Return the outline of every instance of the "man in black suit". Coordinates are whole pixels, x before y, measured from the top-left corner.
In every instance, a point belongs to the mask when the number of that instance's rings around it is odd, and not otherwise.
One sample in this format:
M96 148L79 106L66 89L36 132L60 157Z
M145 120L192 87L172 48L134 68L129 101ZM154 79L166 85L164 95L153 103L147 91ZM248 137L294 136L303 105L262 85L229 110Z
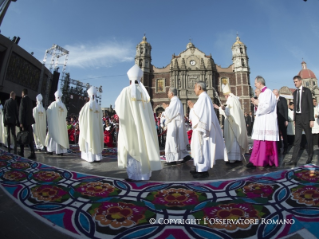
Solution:
M15 128L18 124L18 107L16 102L15 99L16 94L12 91L10 94L10 99L6 100L3 110L4 124L7 128L7 136L8 150L9 154L11 150L10 145L10 135L12 134L14 142L14 154L17 154L17 150L16 133Z
M33 106L32 101L29 97L27 88L22 91L22 97L19 110L19 119L20 127L22 131L28 131L29 133L29 145L31 153L31 155L27 158L32 159L36 159L34 148L33 132L32 128L32 124L36 123L33 117ZM24 146L22 143L20 146L21 151L19 153L20 156L24 157Z
M311 128L314 126L314 110L312 100L312 95L311 91L307 88L302 86L302 80L300 76L295 76L293 79L295 85L297 89L293 94L294 102L294 114L295 134L294 149L292 159L287 163L290 164L297 165L298 158L298 153L300 148L300 144L302 136L302 130L304 130L308 144L308 158L306 164L311 163L313 155L313 151L312 132Z
M280 148L282 148L282 146L280 134L280 132L283 138L283 143L284 149L283 154L286 154L288 149L287 127L288 125L288 109L287 100L283 97L279 96L279 91L276 89L274 89L273 92L275 94L277 101L277 119L279 131L279 141L277 142L278 152L280 152Z

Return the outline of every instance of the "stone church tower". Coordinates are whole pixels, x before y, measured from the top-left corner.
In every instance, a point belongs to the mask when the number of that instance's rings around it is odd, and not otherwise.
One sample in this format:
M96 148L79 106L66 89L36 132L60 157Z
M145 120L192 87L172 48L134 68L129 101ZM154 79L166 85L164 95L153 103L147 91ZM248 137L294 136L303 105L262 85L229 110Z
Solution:
M143 80L142 78L142 83L144 84L146 89L149 91L150 78L151 66L151 51L152 47L151 47L150 43L147 42L147 39L144 34L143 40L136 46L136 50L135 63L137 65L141 68L144 73Z

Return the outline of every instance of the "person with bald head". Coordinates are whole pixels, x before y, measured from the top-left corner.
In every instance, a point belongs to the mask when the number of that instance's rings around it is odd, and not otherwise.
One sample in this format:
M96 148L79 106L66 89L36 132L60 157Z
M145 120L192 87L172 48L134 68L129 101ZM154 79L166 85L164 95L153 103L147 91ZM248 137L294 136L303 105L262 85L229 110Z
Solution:
M277 103L277 118L279 130L279 135L278 148L278 152L280 152L280 147L281 149L283 144L283 154L285 154L287 153L288 145L287 133L288 119L288 107L287 100L283 97L279 95L279 91L276 89L274 89L273 92L276 97ZM280 134L281 134L283 140L282 144L281 141Z
M193 131L191 143L191 154L194 160L195 169L190 171L194 178L205 178L209 176L208 170L213 167L216 159L223 159L228 162L228 157L224 141L223 136L214 108L211 98L207 95L206 90L206 84L202 81L198 81L194 86L194 91L198 98L197 102L188 101L188 105L190 109L190 119L192 122L192 127Z
M177 88L170 87L168 93L168 97L170 100L170 104L163 103L162 105L165 110L166 121L167 129L167 134L166 138L165 151L166 161L165 165L169 166L184 163L187 161L192 159L187 151L188 139L186 132L186 129L184 120L184 116L183 105L177 96Z
M254 140L252 154L251 152L250 162L245 166L249 168L254 168L257 166L262 167L266 167L279 166L277 149L277 145L276 141L278 141L279 137L277 119L277 103L276 98L272 91L266 87L264 78L261 76L257 76L255 79L255 87L259 89L261 93L258 97L258 99L252 98L251 99L252 104L258 105L256 116L253 129L252 138Z

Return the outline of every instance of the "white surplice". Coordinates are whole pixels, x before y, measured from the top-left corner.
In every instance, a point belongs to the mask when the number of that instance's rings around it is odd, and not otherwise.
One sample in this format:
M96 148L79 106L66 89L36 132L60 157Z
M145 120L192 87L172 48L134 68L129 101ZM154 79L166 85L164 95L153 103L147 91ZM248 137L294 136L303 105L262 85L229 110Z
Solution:
M96 103L92 109L90 106L90 102L87 102L82 108L79 114L79 126L80 130L79 139L79 145L81 153L81 158L89 162L100 161L102 158L102 154L104 143L103 136L104 138L103 126L101 120L103 115L100 106Z
M247 151L248 145L248 141L246 124L244 114L241 108L241 105L237 97L231 93L230 94L226 103L227 107L225 109L225 113L227 118L224 123L224 134L226 149L227 149L228 159L230 162L241 161L242 159L242 155ZM222 113L223 110L220 107L219 111Z
M32 125L34 135L34 139L36 146L37 149L43 149L45 144L46 134L46 127L47 129L46 120L46 112L41 102L33 109L33 116L35 120L35 124Z
M165 149L166 162L182 161L184 157L188 156L189 154L187 150L188 139L187 137L185 124L184 119L183 105L176 95L171 100L170 105L165 109L165 113L167 129Z
M315 119L313 128L312 129L312 134L318 134L319 132L319 122L318 115L319 117L319 112L317 107L314 107L314 116L316 115L318 116L313 119Z
M294 115L294 111L290 109L288 109L288 122L287 131L287 135L295 135L295 127L293 121Z
M199 96L197 101L194 105L190 112L190 120L192 121L192 125L193 131L191 143L191 153L194 160L194 164L197 172L205 172L212 168L214 164L216 159L223 159L226 161L228 161L227 153L219 122L215 113L212 101L206 92L202 92Z
M45 146L47 147L47 151L50 152L54 152L57 154L65 153L67 152L67 148L69 148L69 141L67 128L66 121L67 114L67 110L64 104L59 100L56 101L51 103L47 110L48 131L45 142Z
M258 98L259 103L258 106L252 134L252 140L271 141L279 141L279 136L277 118L277 102L276 97L270 89L266 88L263 92L261 92Z
M124 88L116 100L115 105L115 109L119 119L118 151L118 166L121 168L127 168L128 175L130 179L139 180L148 180L152 171L161 170L162 166L160 160L158 138L154 121L154 117L150 102L146 95L139 85L136 85L136 98L131 98L131 86ZM137 175L133 179L132 175Z

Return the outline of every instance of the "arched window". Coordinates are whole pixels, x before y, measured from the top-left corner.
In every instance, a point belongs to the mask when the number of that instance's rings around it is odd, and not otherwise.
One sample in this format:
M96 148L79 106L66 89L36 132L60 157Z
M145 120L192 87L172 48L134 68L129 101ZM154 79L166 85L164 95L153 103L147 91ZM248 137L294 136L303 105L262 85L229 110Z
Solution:
M309 86L309 82L306 82L306 86Z
M240 46L240 53L243 54L243 50Z
M242 65L244 68L245 64L244 59L241 59Z

